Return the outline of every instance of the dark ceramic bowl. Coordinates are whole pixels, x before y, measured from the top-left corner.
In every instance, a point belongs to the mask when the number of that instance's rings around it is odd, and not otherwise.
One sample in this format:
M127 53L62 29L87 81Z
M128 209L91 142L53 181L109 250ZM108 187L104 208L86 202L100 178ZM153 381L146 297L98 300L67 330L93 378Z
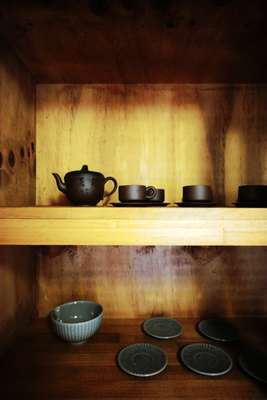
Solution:
M64 340L73 344L80 344L86 342L90 337L94 335L99 328L101 324L103 313L102 305L96 303L93 301L74 301L57 306L51 313L51 321L58 336Z
M192 185L190 186L184 186L183 189L183 202L211 202L213 201L213 197L211 187L207 185Z
M238 187L238 198L237 202L240 203L246 202L249 203L249 202L254 203L266 203L267 201L267 185L243 185Z
M121 185L123 186L119 186L119 200L122 202L127 202L144 201L152 199L155 195L156 194L156 190L157 189L152 186L150 186L146 187L145 185Z

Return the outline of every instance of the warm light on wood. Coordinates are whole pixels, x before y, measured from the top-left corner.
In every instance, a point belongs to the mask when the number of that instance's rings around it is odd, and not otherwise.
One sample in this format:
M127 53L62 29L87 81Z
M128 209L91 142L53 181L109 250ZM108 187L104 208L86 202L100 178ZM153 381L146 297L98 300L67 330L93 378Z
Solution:
M57 188L51 172L57 172L63 177L67 171L80 169L83 164L88 164L89 168L115 177L119 184L138 184L153 185L166 189L166 201L173 203L181 200L182 186L196 184L211 184L217 204L231 206L237 198L238 186L242 184L267 184L267 154L265 106L267 97L267 89L258 85L150 85L38 85L36 119L37 157L36 200L38 205L65 205L69 204L65 196ZM109 201L118 201L116 192Z

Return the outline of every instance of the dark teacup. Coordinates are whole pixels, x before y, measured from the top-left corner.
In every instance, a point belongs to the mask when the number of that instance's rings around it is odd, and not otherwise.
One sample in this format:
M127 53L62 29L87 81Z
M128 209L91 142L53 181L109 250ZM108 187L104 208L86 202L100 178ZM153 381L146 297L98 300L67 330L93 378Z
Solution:
M165 193L164 189L159 189L157 188L154 196L152 196L154 197L148 200L151 202L164 202L165 198Z
M123 186L119 186L119 200L122 202L136 202L134 201L144 202L153 198L156 194L156 188L152 186L147 187L143 185L121 185Z
M183 202L211 202L213 201L213 197L211 187L207 185L191 185L189 186L184 186L183 189Z
M265 203L267 202L267 185L243 185L238 187L238 203L246 202Z

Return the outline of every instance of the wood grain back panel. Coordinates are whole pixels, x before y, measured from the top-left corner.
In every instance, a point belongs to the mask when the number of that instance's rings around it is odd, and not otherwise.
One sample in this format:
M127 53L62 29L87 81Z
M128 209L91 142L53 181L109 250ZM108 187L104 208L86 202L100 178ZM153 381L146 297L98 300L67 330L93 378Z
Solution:
M0 64L0 183L0 206L34 205L35 201L35 92L32 78L23 65L1 41L0 50L1 55ZM1 317L0 328L0 352L8 343L12 336L24 326L32 316L35 308L35 274L33 250L29 248L0 247L0 291L1 295L0 310Z
M58 172L63 176L67 171L80 168L85 162L92 169L117 177L119 184L141 183L165 188L167 202L180 201L182 185L205 183L212 186L216 200L221 204L231 205L236 200L238 184L267 184L266 129L267 125L265 107L267 96L266 86L236 85L39 85L37 91L37 205L66 204L66 198L57 189L51 173ZM57 304L76 298L94 298L103 304L107 317L141 317L157 314L171 314L185 316L198 316L217 313L229 316L259 314L266 314L265 289L265 271L266 249L236 248L174 247L110 248L74 247L61 248L50 247L39 255L39 286L38 309L40 316L44 316ZM117 192L111 200L117 200Z
M267 99L267 87L258 85L249 87L241 86L235 96L231 118L231 123L228 130L225 135L225 183L229 204L236 199L235 187L241 184L267 184L267 178L267 116L264 110Z
M238 184L267 184L267 141L266 129L267 125L265 107L267 96L267 86L241 85L237 86L227 85L37 85L37 205L68 204L65 196L58 191L51 173L58 172L63 177L67 171L80 169L83 164L88 164L90 169L114 176L120 184L145 184L165 188L167 202L181 201L182 185L199 184L210 184L213 188L215 199L221 204L231 205L236 200ZM117 192L110 199L117 201Z
M76 299L91 299L100 302L104 308L105 318L144 318L153 315L174 315L182 317L203 317L213 315L232 317L236 316L263 315L267 312L266 285L266 264L267 248L237 247L161 247L157 246L139 247L92 247L88 246L68 247L44 247L40 249L38 260L38 294L37 305L39 316L46 316L52 308L59 304Z

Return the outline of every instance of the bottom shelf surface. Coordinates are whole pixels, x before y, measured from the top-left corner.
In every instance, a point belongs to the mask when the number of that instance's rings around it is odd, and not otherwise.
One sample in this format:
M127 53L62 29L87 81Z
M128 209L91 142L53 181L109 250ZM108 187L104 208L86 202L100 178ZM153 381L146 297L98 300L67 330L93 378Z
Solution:
M214 400L229 399L267 399L267 385L261 384L245 375L239 368L237 364L237 356L240 350L240 346L250 340L257 341L258 345L264 345L267 332L267 319L250 319L236 320L241 332L241 341L231 344L223 344L214 341L210 341L199 335L196 329L197 320L177 318L183 326L183 335L177 338L169 340L160 340L147 336L141 329L142 319L120 319L104 320L98 333L85 344L75 346L64 342L57 338L52 331L48 320L37 320L32 325L16 342L12 348L3 356L1 363L1 394L3 399L103 399L199 399ZM181 363L177 354L183 346L192 342L212 343L225 349L233 358L234 366L231 372L224 376L217 378L210 378L201 376L187 370ZM130 344L139 342L145 342L157 344L165 351L168 357L168 368L159 375L149 378L137 378L127 375L118 368L116 362L116 355L121 348Z

